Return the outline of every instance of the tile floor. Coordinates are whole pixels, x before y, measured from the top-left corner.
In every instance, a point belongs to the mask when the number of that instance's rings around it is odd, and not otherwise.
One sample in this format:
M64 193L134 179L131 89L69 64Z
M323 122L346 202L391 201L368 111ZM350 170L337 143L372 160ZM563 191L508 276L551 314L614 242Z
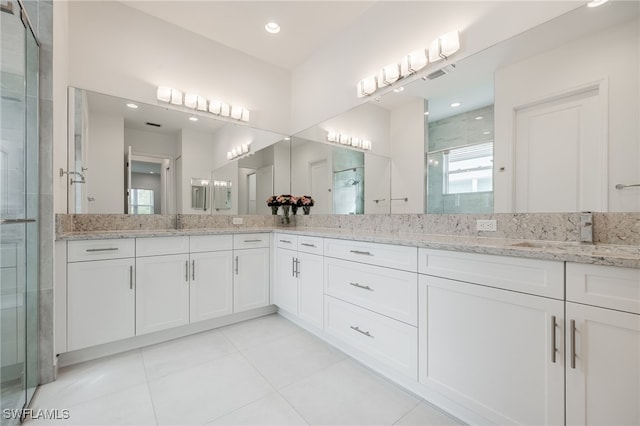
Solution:
M27 426L72 424L81 425L443 425L459 425L458 421L384 379L329 345L280 316L276 314L257 319L62 369L57 380L40 388L32 405L33 409L69 409L69 420L30 420Z

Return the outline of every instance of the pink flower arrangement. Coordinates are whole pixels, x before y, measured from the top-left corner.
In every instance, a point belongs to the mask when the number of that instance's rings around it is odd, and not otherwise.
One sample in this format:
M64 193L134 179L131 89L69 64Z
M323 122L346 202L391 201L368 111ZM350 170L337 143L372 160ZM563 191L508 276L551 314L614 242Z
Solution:
M303 196L298 197L297 201L297 205L300 206L306 206L310 207L314 205L314 201L312 197L310 196L303 195Z

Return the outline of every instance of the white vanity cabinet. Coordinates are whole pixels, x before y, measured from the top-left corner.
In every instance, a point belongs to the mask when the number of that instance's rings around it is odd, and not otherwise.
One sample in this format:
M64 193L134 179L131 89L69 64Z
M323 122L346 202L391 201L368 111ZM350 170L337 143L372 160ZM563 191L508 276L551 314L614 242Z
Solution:
M274 291L275 303L278 308L295 316L319 329L323 328L324 307L323 302L324 293L323 288L323 239L317 237L286 234L276 234L276 281Z
M180 236L178 237L166 237L136 238L136 334L139 335L188 324L190 320L190 279L189 236Z
M233 235L234 258L234 288L233 311L236 313L269 305L270 299L270 256L269 252L270 238L270 233L255 233L253 234L237 234Z
M410 247L332 239L325 239L325 249L324 300L325 308L324 329L329 335L341 342L349 353L371 365L377 364L416 381L418 372L417 287L417 248Z
M420 382L497 424L562 424L564 420L564 304L563 298L564 263L537 260L420 249L420 344L419 348ZM560 295L558 299L529 293Z
M640 270L607 266L567 263L566 344L566 420L568 425L640 425Z
M133 239L117 239L119 240L73 241L68 242L67 286L67 350L75 350L131 337L135 335L135 244Z

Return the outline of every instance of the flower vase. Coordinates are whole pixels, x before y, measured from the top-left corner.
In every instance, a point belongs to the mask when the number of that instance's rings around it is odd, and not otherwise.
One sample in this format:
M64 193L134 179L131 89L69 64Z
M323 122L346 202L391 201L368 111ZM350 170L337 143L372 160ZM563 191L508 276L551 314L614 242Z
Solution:
M277 215L279 207L280 206L269 206L271 207L272 215Z
M290 217L289 216L289 210L291 206L289 205L284 205L282 206L283 212L283 216L286 218Z
M304 215L309 215L310 213L311 206L302 206L303 208Z
M292 205L291 208L292 215L296 215L297 214L298 206L296 205Z

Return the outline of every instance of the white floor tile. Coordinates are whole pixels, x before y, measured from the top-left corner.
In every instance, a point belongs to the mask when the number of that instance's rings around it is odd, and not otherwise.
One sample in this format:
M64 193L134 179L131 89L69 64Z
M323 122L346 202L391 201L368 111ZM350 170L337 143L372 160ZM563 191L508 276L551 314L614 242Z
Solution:
M419 401L414 397L362 367L352 360L348 359L327 368L280 391L284 398L312 425L390 425L417 406Z
M225 327L219 330L239 349L244 350L258 346L273 340L293 333L299 332L302 329L291 322L276 314L271 315Z
M218 331L212 331L198 334L143 348L142 353L148 379L152 380L174 372L213 360L238 351L225 336Z
M170 424L189 425L206 423L259 399L274 391L273 387L256 371L241 354L231 354L221 358L150 381L149 385L158 423L162 425Z
M465 425L463 423L427 403L423 402L397 422L394 426L454 426Z
M307 425L303 418L277 393L272 393L266 397L245 406L206 425L245 425L266 426L271 425L275 426L302 425Z
M61 369L58 380L40 387L32 405L35 408L49 409L64 408L117 392L137 385L146 383L146 376L140 350L137 350L75 365Z
M278 389L293 383L346 358L344 354L307 332L302 331L284 336L242 352L257 370L261 372L270 383Z
M147 383L130 388L69 407L69 418L56 420L35 419L27 423L26 426L57 425L139 425L157 425Z

